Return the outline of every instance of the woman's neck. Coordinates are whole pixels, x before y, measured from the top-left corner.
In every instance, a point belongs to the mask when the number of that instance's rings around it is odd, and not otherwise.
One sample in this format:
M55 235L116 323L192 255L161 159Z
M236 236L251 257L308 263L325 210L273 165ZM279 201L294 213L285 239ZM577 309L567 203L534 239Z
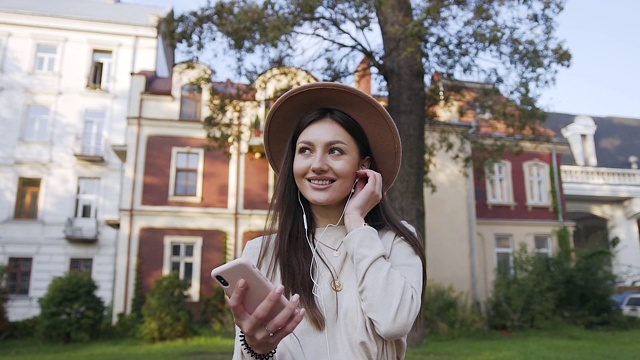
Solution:
M344 219L342 216L345 207L345 203L341 203L343 204L332 206L318 206L312 205L310 206L316 223L317 228L325 227L328 225L344 225Z

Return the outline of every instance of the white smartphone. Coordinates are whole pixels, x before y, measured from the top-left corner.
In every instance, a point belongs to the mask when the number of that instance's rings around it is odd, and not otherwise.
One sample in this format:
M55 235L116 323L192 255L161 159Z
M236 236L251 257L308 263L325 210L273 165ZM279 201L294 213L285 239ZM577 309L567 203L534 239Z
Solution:
M217 281L223 288L226 295L230 297L240 279L245 279L248 289L244 301L244 306L251 315L267 296L275 287L262 272L254 265L247 260L242 258L238 258L211 270L211 277ZM270 319L277 315L286 306L287 302L285 297L281 296L279 300L270 311L268 318Z

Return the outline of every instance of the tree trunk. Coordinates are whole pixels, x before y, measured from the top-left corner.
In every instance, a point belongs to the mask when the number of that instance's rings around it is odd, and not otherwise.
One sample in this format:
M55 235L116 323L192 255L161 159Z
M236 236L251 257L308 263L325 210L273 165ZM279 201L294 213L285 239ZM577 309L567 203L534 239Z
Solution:
M410 0L380 0L377 4L377 11L382 33L385 54L381 71L387 83L388 89L388 110L397 125L403 145L403 160L399 176L389 194L394 207L400 216L417 228L424 237L425 231L424 188L425 144L424 132L425 110L424 71L421 54L419 38L408 33L407 29L412 28L412 13Z
M422 63L420 39L408 30L413 28L413 16L410 0L377 0L376 10L380 25L385 53L381 72L387 83L388 89L388 111L396 122L402 142L403 160L398 178L388 195L398 215L414 226L425 237L424 181L425 151L424 125L425 113L424 69ZM424 327L420 325L410 336L409 342L414 343L423 339Z

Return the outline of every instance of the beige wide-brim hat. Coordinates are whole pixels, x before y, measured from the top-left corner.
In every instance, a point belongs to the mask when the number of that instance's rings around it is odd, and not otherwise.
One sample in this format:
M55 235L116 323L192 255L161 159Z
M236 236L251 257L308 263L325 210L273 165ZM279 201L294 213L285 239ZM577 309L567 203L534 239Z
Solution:
M266 120L264 137L265 151L269 162L277 175L281 167L287 145L298 122L301 118L315 110L323 108L331 108L339 110L347 114L357 121L363 129L367 137L377 171L382 174L384 191L388 190L394 182L399 172L402 155L402 149L400 137L395 123L384 107L370 95L351 86L329 82L318 82L297 87L283 94L272 106Z

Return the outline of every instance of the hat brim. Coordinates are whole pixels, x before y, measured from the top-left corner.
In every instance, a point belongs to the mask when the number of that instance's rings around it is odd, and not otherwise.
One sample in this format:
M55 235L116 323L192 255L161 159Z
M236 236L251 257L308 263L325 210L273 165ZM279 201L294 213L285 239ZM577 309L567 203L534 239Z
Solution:
M353 87L341 84L328 82L319 82L299 86L283 94L272 106L266 120L264 136L265 151L268 160L274 171L278 174L282 164L288 142L298 122L301 118L315 110L322 108L331 108L339 110L349 115L362 127L367 137L375 164L383 179L383 191L389 190L397 177L400 167L402 155L402 149L400 137L395 123L384 107L373 97Z

